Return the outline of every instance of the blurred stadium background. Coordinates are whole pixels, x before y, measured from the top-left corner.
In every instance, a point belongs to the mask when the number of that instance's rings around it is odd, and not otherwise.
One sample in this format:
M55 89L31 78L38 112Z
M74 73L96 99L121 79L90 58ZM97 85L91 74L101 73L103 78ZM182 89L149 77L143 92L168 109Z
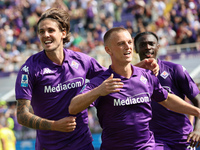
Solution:
M14 88L17 73L20 67L29 56L42 50L42 48L37 37L37 29L36 24L38 19L43 11L51 7L59 7L68 10L71 17L71 29L72 37L70 43L66 44L66 48L85 53L97 59L103 66L108 67L110 63L109 56L105 53L103 45L102 38L105 32L112 27L123 26L129 30L133 38L139 32L148 30L156 33L159 37L161 47L159 55L160 59L170 61L181 64L186 68L198 86L200 87L200 0L0 0L0 109L4 109L4 117L9 117L13 118L14 124L13 130L17 139L16 150L34 150L35 136L35 130L20 126L16 120L16 104ZM94 137L94 147L98 150L101 142L100 136L101 130L96 117L94 108L89 108L89 125ZM137 54L134 55L133 65L139 61Z

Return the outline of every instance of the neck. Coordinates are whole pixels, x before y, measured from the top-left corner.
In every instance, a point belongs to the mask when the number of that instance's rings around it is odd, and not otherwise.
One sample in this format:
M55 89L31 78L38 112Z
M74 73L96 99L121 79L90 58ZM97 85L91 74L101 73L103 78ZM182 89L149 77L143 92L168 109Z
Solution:
M112 64L111 67L113 71L122 76L129 79L132 75L132 71L133 71L130 63L126 64L128 65L122 66L118 65L118 66Z
M64 58L64 54L63 50L61 51L52 51L50 52L46 51L48 52L45 51L46 54L49 59L53 62L59 65L62 65Z

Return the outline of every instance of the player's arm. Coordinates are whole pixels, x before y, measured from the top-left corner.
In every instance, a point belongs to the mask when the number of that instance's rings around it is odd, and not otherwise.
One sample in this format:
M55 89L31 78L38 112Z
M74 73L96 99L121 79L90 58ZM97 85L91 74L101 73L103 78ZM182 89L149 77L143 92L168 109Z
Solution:
M80 94L76 96L72 99L70 104L69 107L69 113L74 115L84 110L89 107L89 105L95 101L95 100L101 96L104 96L110 94L108 93L118 92L121 90L119 89L123 87L123 83L119 81L121 81L121 79L115 78L113 78L113 74L111 74L111 76L102 83L102 84L95 88L85 93L81 94Z
M141 68L152 70L151 71L157 76L159 72L159 65L157 63L156 59L152 58L147 58L149 59L145 59L141 61L134 65Z
M91 103L92 103L100 96L101 96L99 92L98 87L94 88L93 90L89 91L86 93L80 94L76 96L72 99L70 104L69 107L69 113L73 115L75 115L80 112L84 110L89 107Z
M200 108L200 94L197 95L197 96L190 100L193 104L195 106L199 108ZM195 121L195 127L197 125ZM198 120L200 118L195 118Z
M193 115L188 115L188 118L192 126L194 126L195 118Z
M187 71L183 66L177 65L176 64L175 73L178 78L177 77L177 82L179 86L180 87L182 92L186 94L188 97L186 99L190 97L189 101L193 103L192 104L197 107L200 108L200 97L199 90L195 83L192 79ZM189 134L188 137L187 141L190 142L190 146L193 147L197 144L197 147L199 147L200 143L200 119L197 117L195 117L194 131ZM197 95L193 98L192 99L193 95ZM199 92L198 93L198 94L195 93Z
M160 104L169 109L176 112L195 116L199 118L200 118L200 110L199 108L192 105L186 102L177 96L173 94L168 93L168 95L167 99L161 102L159 102Z
M199 108L200 108L200 97L199 93L196 97L191 100L187 99L185 100L188 102L190 102L191 101L193 105ZM191 115L188 115L188 117L192 125L194 125L194 127L198 126L200 124L197 124L197 122L198 118Z
M45 119L46 118L42 118L33 114L30 108L32 108L30 102L30 100L26 100L20 99L21 100L17 100L17 115L18 123L24 126L35 129L42 130L51 130L65 132L70 132L74 130L76 126L75 117L66 117L57 121Z
M195 117L192 115L188 115L188 118L192 126L194 125ZM185 96L185 101L189 103L191 103L191 101L186 97Z
M188 135L188 141L187 139L188 143L191 139L190 146L193 147L197 144L197 147L199 147L200 145L199 141L200 143L200 118L196 117L195 120L194 131L192 132ZM193 104L199 108L200 108L200 95L199 93L196 97L191 100Z
M34 111L31 105L29 107L29 112L33 114L34 114Z
M200 125L199 118L200 118L200 110L199 108L188 103L177 96L173 94L170 94L169 92L167 99L165 101L159 102L160 104L169 109L176 112L195 116L199 119L197 120L199 121L196 123ZM198 143L197 147L199 146L200 138L199 134L200 135L199 131L200 133L200 129L199 127L196 131L196 134L195 132L191 132L188 136L187 142L189 142L191 139L190 146L193 147Z

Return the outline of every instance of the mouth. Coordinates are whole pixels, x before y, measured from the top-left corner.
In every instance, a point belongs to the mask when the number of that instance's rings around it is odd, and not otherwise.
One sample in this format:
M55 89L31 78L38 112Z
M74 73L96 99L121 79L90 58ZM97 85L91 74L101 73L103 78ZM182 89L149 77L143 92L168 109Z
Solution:
M147 52L143 54L148 58L154 57L153 56L153 54L155 53L151 52Z
M48 45L50 44L54 41L48 40L47 40L43 42L45 43L43 44Z
M131 52L127 52L123 54L126 56L131 55Z

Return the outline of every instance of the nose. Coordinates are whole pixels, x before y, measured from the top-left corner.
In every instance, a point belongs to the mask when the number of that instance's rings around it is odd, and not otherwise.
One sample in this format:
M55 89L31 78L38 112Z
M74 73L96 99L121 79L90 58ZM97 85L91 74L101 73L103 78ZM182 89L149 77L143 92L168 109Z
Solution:
M151 45L150 44L146 44L146 48L149 49L151 49Z
M126 49L130 49L132 46L133 45L128 42L127 41L125 45Z
M49 37L49 32L45 31L44 36L45 37Z

